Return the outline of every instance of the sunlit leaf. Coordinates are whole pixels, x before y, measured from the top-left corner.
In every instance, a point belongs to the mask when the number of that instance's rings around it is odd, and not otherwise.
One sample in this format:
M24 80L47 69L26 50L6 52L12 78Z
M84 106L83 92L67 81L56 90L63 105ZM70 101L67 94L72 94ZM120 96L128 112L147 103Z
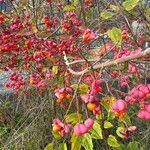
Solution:
M66 122L75 124L76 123L80 121L82 116L80 115L82 114L74 113L70 113L72 114L68 114L65 119Z
M131 123L131 121L129 115L126 113L125 115L120 118L119 117L119 122L124 122L129 126L133 125Z
M73 134L71 138L71 150L80 150L81 149L82 141L82 136L77 136Z
M117 45L115 46L119 46L117 47L121 46L122 38L121 33L121 29L114 27L113 28L107 31L108 36L110 37L112 41Z
M53 66L52 68L52 72L55 76L58 72L58 66Z
M104 121L104 128L108 129L106 128L112 128L113 126L113 124L112 123L108 121Z
M100 16L104 19L109 19L113 17L114 15L115 14L109 11L105 10L101 12Z
M79 88L81 94L85 93L89 90L89 86L86 84L81 84L80 83Z
M125 9L125 10L129 11L132 10L136 5L137 7L137 5L139 1L140 0L127 0L122 3L124 4L122 4Z
M85 150L93 150L93 146L92 139L91 135L88 133L87 133L83 135L82 140L82 146L83 146Z
M145 12L146 16L149 17L150 17L150 8L147 8Z
M62 137L59 133L55 132L52 132L52 133L54 137L54 138L58 140L62 138Z
M110 5L110 8L115 11L119 11L119 7L115 5Z
M100 124L96 121L95 120L93 127L90 131L91 133L91 137L94 139L103 139L102 130Z
M110 135L109 136L107 140L108 145L112 147L119 147L120 145L115 137L116 136Z
M125 128L123 127L118 127L116 131L117 135L122 138L124 138L124 135L121 133L124 132Z
M38 31L36 26L34 25L32 25L32 29L33 33L37 33Z
M46 150L53 150L53 143L51 143L47 144L47 146L43 149Z
M58 150L67 150L67 146L66 143L61 143L60 145L59 143L59 147Z
M139 148L139 143L135 141L131 142L130 142L127 147L127 150L138 150Z
M115 99L115 97L111 96L105 96L107 97L103 97L100 102L101 104L102 105L103 105L106 110L109 111L111 108L111 106Z
M77 8L73 5L67 5L65 6L64 6L63 10L66 11L73 11Z

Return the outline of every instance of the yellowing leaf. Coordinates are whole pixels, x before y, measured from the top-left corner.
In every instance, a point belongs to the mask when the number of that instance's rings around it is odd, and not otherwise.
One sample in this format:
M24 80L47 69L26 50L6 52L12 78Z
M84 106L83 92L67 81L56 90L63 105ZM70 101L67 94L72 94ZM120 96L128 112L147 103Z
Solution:
M115 5L110 5L110 8L115 11L119 11L119 7Z
M149 17L150 17L150 8L147 8L145 12L146 16Z
M105 10L101 12L101 17L104 19L109 19L113 17L114 15L115 14L109 11Z
M122 38L121 33L121 29L114 27L113 28L107 31L107 34L116 45L116 46L120 47L121 46Z
M62 138L62 137L59 133L55 132L52 132L52 133L54 137L54 138L58 140Z
M58 66L54 66L53 65L52 70L53 75L56 75L58 72Z
M93 150L93 144L91 135L88 133L87 133L83 135L82 140L82 146L83 146L85 150Z
M87 92L89 88L90 87L86 84L80 84L79 87L80 93L82 94Z
M127 0L122 3L124 4L122 4L125 9L125 10L129 11L132 10L136 5L137 7L137 5L139 1L140 0Z
M75 90L78 88L80 89L78 89L81 94L83 94L87 92L89 88L90 87L86 84L80 84L79 87L78 86L78 84L72 84L71 87Z
M35 25L32 25L32 29L33 33L37 33L38 31Z
M43 149L46 150L53 150L53 143L51 143L47 144L47 146Z
M103 139L102 130L100 124L96 121L95 120L93 127L90 132L91 132L91 137L94 139Z
M80 121L82 117L81 114L76 113L72 113L68 115L67 115L65 119L66 122L70 123L70 122L74 124Z
M73 5L67 5L65 6L64 6L63 10L66 11L73 11L77 8Z
M108 129L106 128L112 128L113 126L114 125L110 122L108 121L105 121L104 124L104 128Z
M60 145L59 143L59 147L58 150L67 150L67 146L66 143L61 143Z
M81 136L77 136L73 134L71 138L71 150L81 150L82 138Z
M120 145L115 137L116 136L110 135L109 136L107 140L108 145L112 147L119 147Z
M118 127L116 131L117 135L122 138L124 138L124 135L121 133L126 129L123 127Z

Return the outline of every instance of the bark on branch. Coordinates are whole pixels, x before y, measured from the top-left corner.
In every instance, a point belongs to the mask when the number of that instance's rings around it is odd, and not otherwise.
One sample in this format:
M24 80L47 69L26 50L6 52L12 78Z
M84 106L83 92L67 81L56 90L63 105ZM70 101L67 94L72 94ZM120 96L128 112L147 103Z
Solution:
M118 64L126 62L132 60L138 59L146 56L150 56L150 48L147 48L147 49L139 53L124 57L125 58L120 58L113 60L109 60L101 64L94 65L92 68L93 69L100 69L106 67L108 67L114 65L118 65ZM66 55L64 51L64 58L65 62L68 67L69 72L73 74L74 75L79 76L84 74L90 71L91 69L91 67L89 67L83 70L84 71L77 72L73 70L70 66L70 63L69 63Z

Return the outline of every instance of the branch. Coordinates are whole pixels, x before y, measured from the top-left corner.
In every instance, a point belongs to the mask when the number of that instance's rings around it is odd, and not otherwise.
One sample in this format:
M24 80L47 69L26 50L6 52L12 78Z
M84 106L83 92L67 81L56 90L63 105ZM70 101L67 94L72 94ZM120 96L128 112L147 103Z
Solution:
M115 65L126 62L132 60L140 58L145 56L149 56L150 54L150 48L147 48L147 49L139 53L124 57L125 58L119 58L115 60L109 60L101 64L94 65L93 68L94 69L99 69L104 67L108 67L114 65ZM77 72L71 69L70 64L65 53L66 52L62 52L64 53L64 57L65 63L68 67L69 72L73 74L78 76L81 75L82 75L90 71L91 69L91 67L89 67L83 70L84 71Z

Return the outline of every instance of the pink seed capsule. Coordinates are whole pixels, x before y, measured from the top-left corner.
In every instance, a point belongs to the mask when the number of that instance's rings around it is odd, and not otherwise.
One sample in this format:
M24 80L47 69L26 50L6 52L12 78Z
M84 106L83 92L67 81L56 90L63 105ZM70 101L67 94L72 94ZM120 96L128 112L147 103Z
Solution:
M141 91L139 91L139 98L144 98L146 96L145 93L144 93Z
M94 123L94 122L91 118L87 118L89 119L85 120L84 124L88 129L92 128L92 127Z
M78 122L74 127L74 134L78 136L82 135L80 127L80 124Z
M84 133L88 132L88 128L83 124L80 124L80 129L82 134L86 134Z

